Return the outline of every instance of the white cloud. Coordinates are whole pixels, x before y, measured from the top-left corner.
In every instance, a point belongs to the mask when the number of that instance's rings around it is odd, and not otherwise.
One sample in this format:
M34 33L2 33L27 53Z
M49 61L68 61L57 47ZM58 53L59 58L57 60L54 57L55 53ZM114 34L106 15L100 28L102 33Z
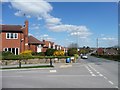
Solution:
M61 24L60 20L61 22L61 19L52 17L50 17L46 19L46 23L49 25Z
M31 30L40 30L40 24L32 24L30 27Z
M43 37L48 37L48 35L46 34L44 34Z
M11 3L12 7L16 9L17 10L19 10L15 13L17 13L17 16L21 16L21 13L24 14L37 17L38 18L43 18L49 16L48 13L52 10L52 6L50 4L43 0L34 0L34 2L30 2L29 0L20 0L22 1L15 0L11 0Z
M116 38L109 37L106 37L102 38L99 39L103 40L116 40Z
M11 3L12 7L16 9L18 11L14 13L16 14L14 15L19 16L24 16L24 15L29 18L32 16L36 17L39 20L43 19L45 22L48 29L55 32L64 32L64 31L69 33L70 35L74 36L78 35L75 33L79 33L79 36L83 38L85 38L91 35L92 34L88 29L86 26L80 25L79 26L75 25L63 24L61 20L61 18L58 18L50 15L50 13L53 9L53 8L47 1L43 0L34 0L34 2L30 2L29 0L19 0L21 1L16 0L12 0ZM39 29L39 27L35 26L37 27L32 28L35 29Z
M0 2L4 3L5 2L9 2L11 0L0 0Z
M29 37L31 34L31 36L35 36L33 34L29 33L28 32Z
M37 38L42 41L42 40L55 41L56 39L51 37L47 34L43 34L43 35L38 36L40 35L37 36L36 34L36 38Z

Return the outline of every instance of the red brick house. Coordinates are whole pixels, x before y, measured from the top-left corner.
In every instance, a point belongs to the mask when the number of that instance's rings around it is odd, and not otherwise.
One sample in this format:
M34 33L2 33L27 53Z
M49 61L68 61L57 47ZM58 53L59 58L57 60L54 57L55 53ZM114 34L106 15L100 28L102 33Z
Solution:
M32 50L32 52L37 52L38 53L43 51L43 45L45 44L34 37L32 36L28 36L28 42L29 50Z
M98 48L96 52L97 52L98 55L103 55L104 53L104 49L102 48Z
M55 49L55 45L54 42L43 40L44 45L43 48L42 52L47 52L45 51L49 48Z
M0 37L2 34L2 49L1 47L0 51L9 51L15 54L16 55L17 55L26 50L28 50L28 22L26 19L25 24L24 26L18 25L0 25L0 30L1 28L0 33Z
M15 54L15 55L19 55L22 52L26 50L32 50L34 52L46 52L47 49L50 48L58 50L64 50L65 53L67 51L65 47L64 49L63 47L59 45L55 45L55 43L50 41L47 41L43 40L42 42L37 39L36 38L32 36L28 36L28 28L29 23L27 20L25 21L23 26L21 25L0 25L0 37L2 37L0 41L2 41L1 44L2 42L2 46L0 46L0 51L9 51Z

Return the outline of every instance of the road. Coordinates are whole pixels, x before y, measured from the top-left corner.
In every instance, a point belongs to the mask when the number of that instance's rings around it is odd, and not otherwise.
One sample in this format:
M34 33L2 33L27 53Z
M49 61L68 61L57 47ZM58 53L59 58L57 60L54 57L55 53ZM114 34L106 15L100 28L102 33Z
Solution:
M118 62L108 60L100 59L90 56L88 56L88 59L83 59L79 58L77 61L77 63L67 64L60 64L62 63L55 64L54 63L55 67L50 69L38 69L20 70L6 70L2 71L2 87L5 88L118 88Z

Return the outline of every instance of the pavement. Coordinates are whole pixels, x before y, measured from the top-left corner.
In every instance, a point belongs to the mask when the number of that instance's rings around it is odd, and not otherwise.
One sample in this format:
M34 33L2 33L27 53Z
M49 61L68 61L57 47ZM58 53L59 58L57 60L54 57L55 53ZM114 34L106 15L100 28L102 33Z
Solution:
M88 56L88 59L83 59L79 58L76 63L66 63L68 64L58 63L54 64L55 67L54 68L44 69L37 69L13 70L6 70L0 71L2 74L0 77L1 79L2 77L2 87L5 88L118 88L118 62L114 61L107 60L103 59L95 58L97 57Z

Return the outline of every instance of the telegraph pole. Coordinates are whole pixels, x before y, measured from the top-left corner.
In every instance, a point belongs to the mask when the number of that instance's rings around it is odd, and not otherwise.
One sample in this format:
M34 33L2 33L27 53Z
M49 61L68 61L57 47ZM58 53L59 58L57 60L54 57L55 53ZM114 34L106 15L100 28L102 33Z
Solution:
M96 40L97 48L98 50L98 37Z

